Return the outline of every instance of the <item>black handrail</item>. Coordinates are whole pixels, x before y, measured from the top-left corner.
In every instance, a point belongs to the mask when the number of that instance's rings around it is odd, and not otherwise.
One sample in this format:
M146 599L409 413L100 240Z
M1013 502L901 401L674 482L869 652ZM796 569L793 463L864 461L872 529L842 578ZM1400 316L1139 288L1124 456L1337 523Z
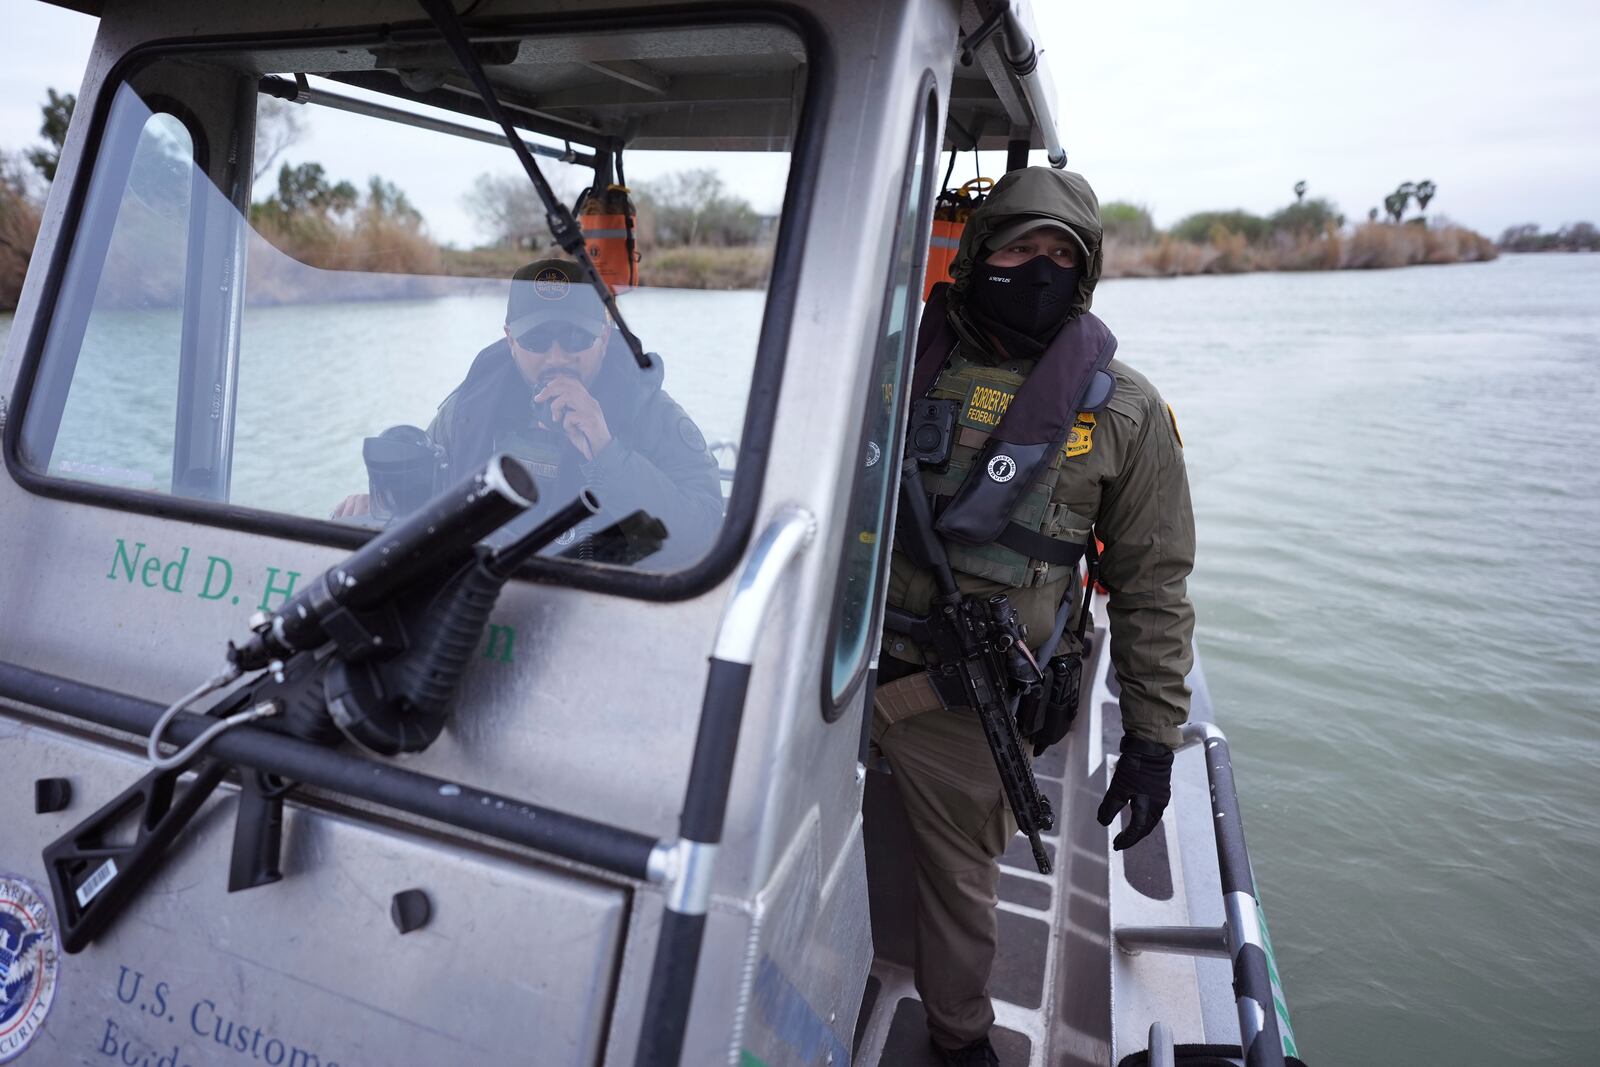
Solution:
M1233 987L1245 1067L1285 1067L1285 1058L1269 957L1244 836L1227 740L1221 730L1212 722L1191 722L1180 727L1180 749L1197 743L1204 746L1225 923L1220 927L1177 926L1113 928L1113 938L1119 949L1132 954L1147 951L1194 956L1216 956L1232 960ZM1156 1055L1152 1036L1151 1055Z
M1227 740L1221 729L1211 722L1191 722L1180 728L1184 745L1203 744L1208 777L1228 947L1233 966L1233 985L1246 1067L1283 1067L1285 1060L1271 978L1268 951L1262 931L1252 869L1249 861Z
M256 727L240 726L216 737L206 753L232 765L251 768L291 780L639 880L659 880L659 871L651 870L651 854L662 842L641 833L404 769L372 759L335 750ZM146 737L164 710L162 705L10 663L0 661L0 696L70 717ZM216 720L201 715L182 714L170 725L168 738L185 744Z

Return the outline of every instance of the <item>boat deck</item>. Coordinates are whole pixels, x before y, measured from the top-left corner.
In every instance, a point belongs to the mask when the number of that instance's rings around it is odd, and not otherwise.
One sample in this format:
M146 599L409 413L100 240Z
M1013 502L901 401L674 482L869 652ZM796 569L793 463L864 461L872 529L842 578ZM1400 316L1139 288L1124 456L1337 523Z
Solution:
M1035 761L1035 777L1057 814L1055 830L1041 836L1054 868L1049 876L1038 873L1025 837L1015 836L1001 862L998 911L999 949L989 985L997 1020L991 1038L1003 1065L1106 1064L1111 1049L1106 1024L1110 1014L1105 832L1095 821L1088 782L1099 781L1085 752L1092 739L1096 749L1092 764L1100 764L1103 720L1094 703L1110 699L1115 723L1115 699L1106 691L1098 635L1086 675L1092 681L1068 738ZM873 769L868 776L864 806L875 957L855 1032L854 1063L887 1067L937 1065L912 977L914 895L906 818L889 773Z
M1118 693L1103 626L1093 634L1083 704L1067 738L1035 762L1035 775L1057 813L1056 829L1041 837L1055 869L1049 876L1037 873L1025 838L1016 835L1001 862L998 909L999 949L989 985L997 1021L991 1039L1005 1067L1105 1067L1147 1047L1151 1023L1162 1022L1178 1043L1238 1046L1239 1034L1229 960L1150 952L1113 951L1112 930L1125 927L1218 926L1223 920L1208 781L1202 752L1195 745L1179 752L1174 766L1173 799L1158 830L1124 853L1110 853L1107 830L1093 817L1106 783L1106 757L1116 752L1121 733ZM864 812L875 957L854 1036L854 1062L865 1067L917 1067L937 1064L912 978L914 894L906 817L887 769L869 770ZM1190 675L1192 721L1211 721L1213 712L1199 663ZM1096 616L1105 619L1104 598L1099 599Z

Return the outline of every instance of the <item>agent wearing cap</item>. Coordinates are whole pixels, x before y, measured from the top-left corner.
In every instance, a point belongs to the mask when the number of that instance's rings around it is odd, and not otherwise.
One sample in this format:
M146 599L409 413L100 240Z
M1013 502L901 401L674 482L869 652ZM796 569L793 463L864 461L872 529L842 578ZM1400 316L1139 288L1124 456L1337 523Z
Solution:
M1120 683L1121 755L1096 817L1106 826L1127 806L1132 818L1112 847L1126 849L1156 828L1170 796L1172 750L1188 711L1193 613L1185 591L1194 553L1194 527L1181 443L1172 411L1146 379L1113 357L1115 337L1088 309L1102 265L1102 228L1096 196L1081 175L1031 167L1005 176L965 226L950 286L934 288L920 329L914 395L958 402L957 435L947 471L923 473L940 515L938 526L962 591L984 596L1004 591L1019 611L1039 661L1080 652L1070 627L1063 632L1057 618L1076 618L1081 601L1076 563L1092 533L1104 542L1099 578L1110 592L1110 653ZM1017 830L976 715L935 692L923 650L903 635L887 633L873 708L873 740L888 761L908 815L916 867L916 979L935 1048L946 1064L990 1065L999 1062L989 1038L995 1015L986 989L996 949L998 859ZM897 550L892 559L887 600L916 614L928 612L934 581ZM1015 535L987 544L960 537L963 501L996 501L998 524ZM1062 706L1026 726L1035 756L1064 737L1076 708ZM1047 778L1040 780L1062 826L1074 821Z
M660 357L641 371L617 336L602 302L571 262L550 259L527 264L512 276L503 337L478 353L461 384L442 403L426 434L444 451L450 481L483 464L492 455L503 450L528 463L540 481L540 502L523 524L528 526L587 487L595 491L604 511L580 527L580 537L642 509L668 531L663 547L641 563L652 569L683 565L701 556L713 543L723 515L718 466L696 424L663 389ZM335 515L361 514L365 498L352 496Z

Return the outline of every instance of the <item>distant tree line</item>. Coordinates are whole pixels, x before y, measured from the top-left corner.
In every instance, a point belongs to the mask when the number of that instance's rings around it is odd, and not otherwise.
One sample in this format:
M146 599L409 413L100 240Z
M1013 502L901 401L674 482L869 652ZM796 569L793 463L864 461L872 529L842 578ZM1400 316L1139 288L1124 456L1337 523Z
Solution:
M1566 225L1552 232L1544 233L1536 223L1526 223L1506 228L1498 243L1502 249L1513 252L1600 252L1600 232L1591 222L1579 222Z
M1185 216L1165 231L1159 230L1145 206L1116 200L1102 205L1101 213L1107 239L1106 276L1169 276L1204 273L1234 273L1257 270L1311 270L1384 268L1423 263L1448 263L1494 259L1497 248L1488 238L1440 219L1403 218L1413 201L1423 211L1438 193L1434 181L1405 182L1385 198L1387 223L1380 223L1378 208L1369 212L1368 221L1348 228L1344 214L1327 198L1308 197L1309 183L1301 179L1293 185L1294 201L1265 216L1240 209L1204 211Z
M1343 230L1347 218L1326 198L1305 198L1310 185L1302 179L1293 186L1295 201L1268 215L1260 215L1240 209L1203 211L1183 217L1165 233L1175 240L1204 243L1223 235L1243 238L1247 244L1258 245L1284 239L1303 240ZM1107 236L1120 241L1144 244L1161 236L1145 206L1113 201L1101 207ZM1402 183L1384 199L1384 217L1398 224L1413 201L1422 213L1437 194L1437 185L1430 180ZM1369 211L1368 220L1375 223L1380 216L1377 207ZM1409 221L1425 225L1424 215Z
M1221 234L1243 237L1248 244L1266 243L1279 234L1295 238L1315 236L1344 226L1345 219L1331 202L1321 197L1308 200L1300 199L1269 215L1261 216L1241 209L1202 211L1185 216L1164 233L1156 227L1147 206L1115 201L1102 205L1101 212L1106 235L1109 239L1131 243L1146 243L1164 236L1183 241L1204 243Z
M636 236L642 248L714 247L723 248L759 245L768 235L770 221L759 214L748 200L730 191L719 174L709 168L675 172L630 186L630 195L637 212ZM545 209L530 181L522 174L480 174L461 202L495 247L535 250L551 243ZM557 196L570 205L576 201L580 190L556 186Z

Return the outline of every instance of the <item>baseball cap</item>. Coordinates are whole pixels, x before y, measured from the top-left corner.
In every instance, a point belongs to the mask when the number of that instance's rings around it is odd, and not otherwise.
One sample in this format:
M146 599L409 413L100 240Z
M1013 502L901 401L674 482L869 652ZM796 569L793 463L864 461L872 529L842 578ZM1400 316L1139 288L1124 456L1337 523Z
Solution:
M575 323L598 335L605 329L608 317L603 303L593 288L584 278L577 264L566 260L542 259L521 267L513 274L508 302L506 325L513 336L519 336L538 324L554 321Z
M1028 215L1024 216L1014 216L1005 224L997 228L986 240L986 247L992 250L998 250L1013 242L1028 232L1043 227L1050 227L1063 230L1068 234L1086 261L1089 253L1080 235L1071 227L1058 218L1044 215Z

